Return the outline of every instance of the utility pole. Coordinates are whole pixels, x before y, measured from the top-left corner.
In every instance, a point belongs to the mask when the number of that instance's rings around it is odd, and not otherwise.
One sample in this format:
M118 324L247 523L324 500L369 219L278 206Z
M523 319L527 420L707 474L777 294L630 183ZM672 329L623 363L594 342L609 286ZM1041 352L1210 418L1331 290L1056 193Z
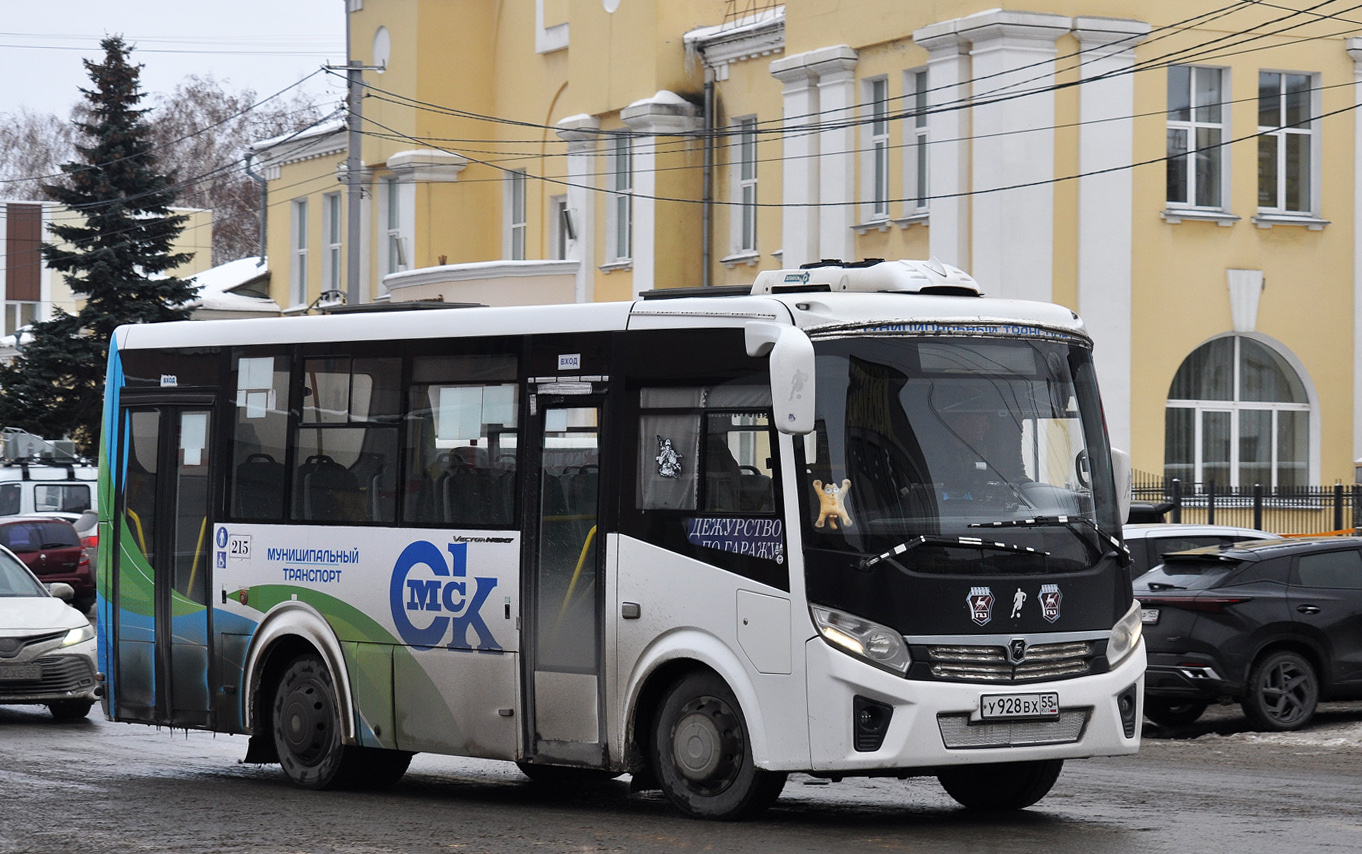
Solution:
M348 149L346 163L347 200L348 212L346 242L347 246L347 304L358 305L361 301L361 238L362 163L361 154L362 141L361 130L363 97L362 84L362 63L351 58L347 63L348 89ZM349 29L347 12L347 36ZM347 37L347 53L349 48Z

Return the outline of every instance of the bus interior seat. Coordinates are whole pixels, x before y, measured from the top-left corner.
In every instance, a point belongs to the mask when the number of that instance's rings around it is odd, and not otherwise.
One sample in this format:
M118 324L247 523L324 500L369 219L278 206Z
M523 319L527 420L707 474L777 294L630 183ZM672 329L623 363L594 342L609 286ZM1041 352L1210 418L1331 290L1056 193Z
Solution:
M469 446L454 449L449 453L444 472L437 480L441 519L448 524L494 524L507 522L511 516L507 508L513 481L507 472L494 471L490 466L486 449Z
M239 518L279 521L283 519L285 476L285 466L267 453L251 453L236 469L234 514Z
M742 479L742 471L727 444L724 434L714 433L707 438L705 464L707 493L706 502L706 509L711 511L730 512L738 512L742 509L740 499Z
M325 454L316 454L308 457L297 473L300 488L298 494L299 502L294 511L300 519L312 521L363 521L362 496L358 481L350 470Z

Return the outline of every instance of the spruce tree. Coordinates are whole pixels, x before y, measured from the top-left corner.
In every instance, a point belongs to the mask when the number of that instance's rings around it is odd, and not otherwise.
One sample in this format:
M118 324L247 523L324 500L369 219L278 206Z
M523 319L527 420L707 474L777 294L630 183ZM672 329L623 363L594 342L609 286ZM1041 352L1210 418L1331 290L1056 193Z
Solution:
M50 269L59 271L83 306L74 316L57 309L52 318L31 327L32 340L22 344L21 354L0 370L0 423L51 438L69 434L84 453L93 454L98 444L106 361L111 334L118 325L184 319L190 315L186 305L197 289L165 273L191 260L192 254L171 252L187 218L169 211L176 194L171 178L159 170L146 110L137 106L144 96L139 80L141 65L129 63L130 48L119 35L102 40L103 62L84 61L93 86L82 91L87 109L74 124L79 136L76 161L62 165L63 179L44 188L50 198L64 205L74 217L49 225L50 231L65 244L42 244L42 253Z

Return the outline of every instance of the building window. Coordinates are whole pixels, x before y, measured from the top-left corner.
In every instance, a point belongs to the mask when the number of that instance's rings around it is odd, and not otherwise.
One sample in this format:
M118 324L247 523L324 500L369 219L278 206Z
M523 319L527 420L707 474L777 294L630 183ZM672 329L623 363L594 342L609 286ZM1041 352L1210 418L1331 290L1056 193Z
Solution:
M736 133L733 146L733 192L736 208L733 212L734 219L733 238L733 254L748 254L756 252L757 207L757 121L755 117L747 117L736 120Z
M909 215L924 213L928 207L929 188L928 181L928 138L927 109L928 75L927 70L912 70L905 73L905 103L908 113L904 122L905 138L904 172L905 176L905 213Z
M616 135L610 144L609 188L611 193L607 210L607 257L613 263L629 261L632 251L632 159L631 138L626 135Z
M1170 387L1166 411L1165 476L1195 483L1214 483L1219 487L1300 487L1308 484L1310 409L1304 384L1293 367L1278 353L1258 340L1242 336L1225 336L1202 345L1183 362Z
M1299 214L1312 212L1312 148L1313 134L1312 79L1311 75L1268 72L1259 72L1258 123L1259 138L1258 143L1259 208L1266 211Z
M394 176L390 176L384 179L384 185L386 201L385 231L386 235L386 253L385 274L391 274L407 269L405 246L401 233L401 202L398 179Z
M505 186L506 190L505 207L506 214L504 254L506 258L513 260L524 260L526 256L526 172L513 170L505 172Z
M37 322L39 302L27 302L7 301L5 305L5 319L4 334L8 336L16 334L22 328Z
M342 247L343 222L341 193L333 193L323 196L324 232L326 236L326 253L323 258L323 290L343 290L342 276L343 270Z
M552 259L557 260L566 260L568 256L569 241L575 237L569 214L566 195L555 195L550 198L550 231L552 250Z
M308 248L308 203L306 199L293 200L292 208L291 235L292 255L290 273L290 304L296 306L307 304Z
M865 159L863 179L866 221L886 220L889 215L889 149L888 88L887 78L878 78L865 81L865 107L870 121L864 127L869 129L870 139L864 154Z
M1224 97L1224 70L1215 68L1174 65L1168 68L1167 157L1167 201L1169 205L1221 209L1225 207L1223 189L1226 185L1224 171L1226 160L1223 146L1226 140Z

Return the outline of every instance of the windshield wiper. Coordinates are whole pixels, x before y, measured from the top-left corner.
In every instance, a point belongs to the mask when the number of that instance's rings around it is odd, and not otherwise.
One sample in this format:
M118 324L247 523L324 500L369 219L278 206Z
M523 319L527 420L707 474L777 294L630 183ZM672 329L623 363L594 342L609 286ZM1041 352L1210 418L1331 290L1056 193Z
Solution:
M1099 560L1108 554L1081 534L1079 525L1085 526L1094 532L1111 546L1115 554L1128 566L1131 561L1129 550L1119 541L1105 532L1097 523L1085 517L1060 515L1061 516L1039 516L1027 519L1007 520L969 524L970 528L1042 527L1061 525L1072 531L1085 545L1092 549L1094 557Z
M1032 548L1006 543L989 541L970 537L954 537L934 535L920 535L876 556L864 559L858 566L862 569L867 569L885 560L895 558L918 546L927 545L964 547L988 550L1033 554L1049 557L1050 553Z

